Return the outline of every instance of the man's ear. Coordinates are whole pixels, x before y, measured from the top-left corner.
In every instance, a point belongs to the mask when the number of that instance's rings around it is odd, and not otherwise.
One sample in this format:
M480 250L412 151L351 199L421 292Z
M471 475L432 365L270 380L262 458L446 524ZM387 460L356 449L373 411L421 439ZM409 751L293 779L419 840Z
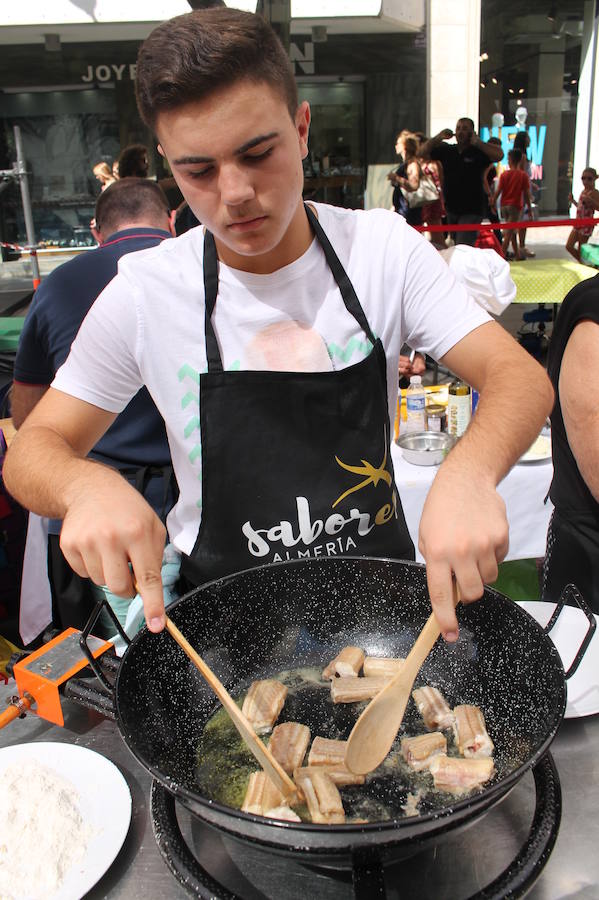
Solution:
M300 148L301 158L305 159L308 153L308 143L309 129L311 118L310 107L308 101L303 101L298 107L295 116L295 124L298 135Z
M168 230L174 238L176 235L176 230L175 225L177 214L177 210L175 209L170 212L169 217L169 225Z
M103 240L101 230L98 226L95 217L90 221L90 230L93 237L98 244L102 244Z
M165 158L166 158L166 156L160 143L158 143L157 146L157 150L160 155Z

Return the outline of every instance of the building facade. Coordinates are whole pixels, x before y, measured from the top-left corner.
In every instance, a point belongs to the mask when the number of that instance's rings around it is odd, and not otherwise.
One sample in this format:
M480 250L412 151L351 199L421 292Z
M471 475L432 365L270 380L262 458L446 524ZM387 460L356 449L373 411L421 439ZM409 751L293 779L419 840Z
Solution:
M555 17L544 0L529 0L523 15L519 0L383 0L280 0L279 0L289 10L289 51L302 99L309 99L313 111L309 156L305 164L306 196L348 206L363 206L368 172L378 166L383 173L397 163L394 152L396 133L404 127L432 135L464 114L474 119L483 137L496 133L508 150L517 130L527 129L531 139L530 152L541 213L565 213L572 180L594 151L591 125L595 114L591 88L595 77L597 0L563 0ZM133 21L136 3L120 4L115 0L92 0L76 4L55 0L48 9L38 0L23 0L19 9L0 11L0 170L9 170L15 161L14 126L19 125L28 167L36 240L70 246L90 241L88 225L100 187L91 170L98 161L113 162L126 144L143 143L148 147L152 174L160 180L170 177L153 139L137 115L134 90L138 46L160 20L190 10L186 0L145 0L141 14L147 21ZM25 232L18 185L12 184L0 194L0 240L24 242ZM255 2L241 0L228 5L255 7Z

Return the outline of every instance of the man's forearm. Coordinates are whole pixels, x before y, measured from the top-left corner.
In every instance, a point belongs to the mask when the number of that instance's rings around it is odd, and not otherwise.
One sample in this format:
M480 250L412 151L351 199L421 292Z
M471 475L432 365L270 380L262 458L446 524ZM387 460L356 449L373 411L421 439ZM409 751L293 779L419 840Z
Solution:
M119 473L103 465L79 456L60 435L47 426L35 425L27 428L25 432L18 432L14 437L3 466L3 479L9 492L22 506L42 516L63 519L70 503L77 492L85 491L88 480L96 485L103 479L109 484L116 480L122 481Z
M502 160L504 155L503 148L500 146L481 141L476 135L472 140L472 144L477 147L493 162L498 162Z
M428 139L422 146L419 152L424 155L429 155L433 149L435 149L445 138L446 134L445 129L436 135Z

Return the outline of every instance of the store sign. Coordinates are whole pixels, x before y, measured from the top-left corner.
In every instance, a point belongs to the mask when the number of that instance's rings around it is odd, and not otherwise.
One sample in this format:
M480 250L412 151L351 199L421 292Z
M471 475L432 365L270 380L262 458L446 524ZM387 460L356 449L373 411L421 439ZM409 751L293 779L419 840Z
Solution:
M547 133L547 126L543 124L538 126L532 125L524 129L520 129L515 126L491 127L483 126L480 131L481 141L487 142L491 136L500 138L505 159L507 162L507 154L513 147L515 137L519 130L526 130L530 139L530 143L527 153L531 163L531 177L536 180L541 180L543 176L543 156Z
M135 80L136 76L136 64L102 64L95 66L88 65L86 74L81 76L82 82L99 82L103 83L111 81Z
M88 64L86 73L80 77L82 81L88 83L105 83L115 81L129 80L134 81L136 77L136 64L111 64L107 63L94 66ZM301 50L299 45L295 43L290 44L289 56L293 66L295 74L314 74L315 70L314 51L314 43L306 42Z
M289 49L289 56L293 66L294 74L315 74L314 49L314 44L311 42L304 43L302 52L297 44L292 42Z

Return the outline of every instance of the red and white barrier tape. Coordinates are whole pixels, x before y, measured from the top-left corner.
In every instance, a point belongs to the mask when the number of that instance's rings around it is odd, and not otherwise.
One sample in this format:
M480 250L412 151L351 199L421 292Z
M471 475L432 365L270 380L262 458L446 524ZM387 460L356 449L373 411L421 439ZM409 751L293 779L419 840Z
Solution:
M417 231L436 232L479 231L526 229L531 228L568 226L572 228L587 227L599 225L599 218L585 218L575 219L566 218L551 220L520 220L516 222L475 223L428 225L421 225L413 226Z

